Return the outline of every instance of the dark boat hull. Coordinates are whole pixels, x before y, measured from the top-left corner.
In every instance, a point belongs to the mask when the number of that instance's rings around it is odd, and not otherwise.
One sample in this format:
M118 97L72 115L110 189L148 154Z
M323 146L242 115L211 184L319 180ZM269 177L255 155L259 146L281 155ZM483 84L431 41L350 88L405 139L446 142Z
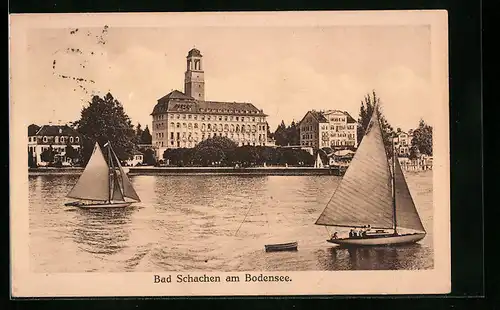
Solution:
M405 234L399 234L373 235L365 237L340 238L336 239L330 239L326 241L328 242L345 246L371 246L392 245L396 245L413 243L417 242L421 240L425 237L426 233L409 233Z
M297 251L298 245L298 243L296 242L293 242L289 243L275 244L265 245L265 251L268 252L288 251Z
M66 203L65 206L72 206L82 208L122 208L130 206L133 202L122 202L102 203L89 203L89 204L78 202L72 202L70 203Z

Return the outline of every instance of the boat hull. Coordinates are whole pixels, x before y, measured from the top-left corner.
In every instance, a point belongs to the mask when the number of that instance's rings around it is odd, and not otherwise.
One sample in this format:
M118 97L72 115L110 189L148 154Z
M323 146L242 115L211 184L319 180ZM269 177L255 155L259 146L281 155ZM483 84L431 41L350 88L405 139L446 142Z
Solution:
M418 242L424 238L426 234L424 233L414 233L410 234L386 235L375 236L371 236L367 238L347 238L331 239L327 240L328 242L340 245L349 246L370 246L393 245L406 244Z
M112 203L100 203L86 204L82 203L68 204L66 205L69 205L81 208L122 208L130 206L133 202L114 202Z
M289 243L277 244L265 245L265 251L268 252L288 251L297 251L298 245L298 243L296 242L293 242Z

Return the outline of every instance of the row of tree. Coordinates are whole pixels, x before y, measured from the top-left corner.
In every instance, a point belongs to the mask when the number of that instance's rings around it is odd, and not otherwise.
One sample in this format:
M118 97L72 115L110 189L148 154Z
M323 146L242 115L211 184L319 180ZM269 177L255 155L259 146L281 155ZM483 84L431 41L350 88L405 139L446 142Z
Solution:
M188 148L168 149L164 152L163 157L170 165L179 166L235 166L246 167L258 165L269 165L312 166L314 163L314 157L309 153L303 150L293 149L285 149L262 146L251 146L247 145L238 147L236 143L225 137L214 137L203 141L193 148Z

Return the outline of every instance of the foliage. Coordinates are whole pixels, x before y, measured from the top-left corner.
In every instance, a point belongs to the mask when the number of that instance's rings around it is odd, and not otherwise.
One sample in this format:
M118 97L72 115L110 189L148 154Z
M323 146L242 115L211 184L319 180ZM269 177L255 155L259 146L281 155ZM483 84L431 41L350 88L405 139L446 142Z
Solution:
M101 146L110 141L116 154L120 160L126 160L132 153L136 135L130 119L124 110L122 104L109 93L102 98L96 95L92 97L89 106L83 108L81 112L81 118L75 124L76 128L83 138L82 149L82 155L84 163L88 161L91 155L95 142L98 142Z
M140 143L143 144L152 144L152 134L151 136L150 131L147 124L146 127L142 132L141 136L140 137Z
M409 150L409 154L408 158L411 160L417 159L419 156L419 152L418 148L414 145L412 145Z
M55 156L53 149L51 145L50 145L48 149L44 150L40 155L41 161L51 163L54 161L54 154Z
M36 161L36 159L34 155L33 151L29 150L28 153L28 167L33 168L35 168L37 166Z
M223 150L228 150L236 148L238 146L237 143L226 137L216 136L217 137L212 137L202 141L198 144L197 144L195 148L214 147Z
M143 159L143 163L147 165L156 165L157 161L154 150L153 150L149 148L142 151L142 152L144 156Z
M432 133L433 129L432 126L426 124L424 120L421 118L418 128L413 131L412 145L416 146L416 147L420 153L425 155L432 156L433 152L432 147L433 149L433 142Z
M375 91L373 91L372 94L367 94L364 99L361 103L357 130L358 145L360 144L362 139L365 134L367 128L374 110L375 105L377 105L377 113L380 123L383 135L384 144L388 155L392 156L393 151L392 146L392 139L394 136L394 131L392 127L385 118L382 112L380 102L380 98L377 96Z
M66 156L67 157L71 158L73 160L79 158L80 153L79 155L78 149L77 151L69 142L66 146L65 150Z
M286 126L283 120L277 128L273 135L272 135L276 142L276 145L282 146L295 145L300 145L300 138L299 127L294 121L288 126Z
M283 165L287 164L291 166L301 165L310 166L314 165L314 157L304 150L275 148L263 146L251 146L247 145L233 148L223 148L212 143L209 145L201 144L191 149L184 148L172 149L167 149L164 153L164 159L169 161L170 165L181 166L207 166L220 165L230 167L238 166L245 167L260 165Z

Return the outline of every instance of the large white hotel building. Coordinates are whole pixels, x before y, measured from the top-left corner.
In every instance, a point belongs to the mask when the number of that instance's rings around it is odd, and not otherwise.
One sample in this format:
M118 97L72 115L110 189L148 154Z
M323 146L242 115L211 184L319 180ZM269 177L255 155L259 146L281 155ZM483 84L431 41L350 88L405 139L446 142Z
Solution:
M204 95L205 89L204 74L202 56L199 50L193 49L188 52L187 59L187 67L185 75L184 93L176 89L158 100L152 112L152 143L157 150L157 154L161 159L165 150L169 148L192 148L198 143L208 138L218 136L228 137L240 145L266 145L267 139L266 114L251 103L235 102L206 101Z

